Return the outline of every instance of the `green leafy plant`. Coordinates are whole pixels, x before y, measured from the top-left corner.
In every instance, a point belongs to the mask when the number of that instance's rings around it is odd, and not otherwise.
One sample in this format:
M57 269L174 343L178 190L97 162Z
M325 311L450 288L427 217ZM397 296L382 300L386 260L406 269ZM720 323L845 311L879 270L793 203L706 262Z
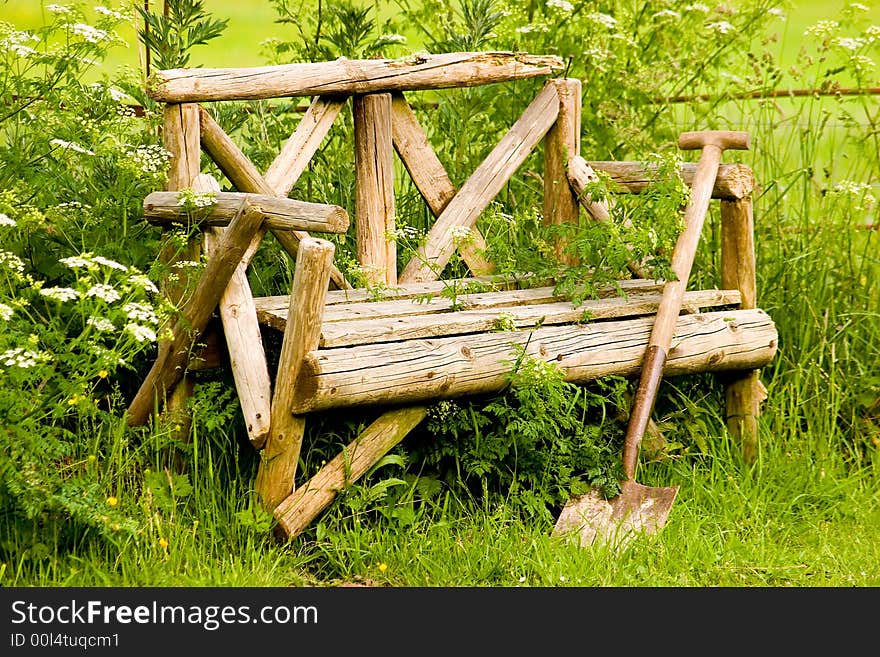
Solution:
M197 45L203 45L222 35L228 24L228 19L213 19L205 9L201 0L165 0L163 14L156 13L136 4L136 8L145 25L137 30L139 38L152 55L157 68L162 69L182 68L188 65L192 48Z

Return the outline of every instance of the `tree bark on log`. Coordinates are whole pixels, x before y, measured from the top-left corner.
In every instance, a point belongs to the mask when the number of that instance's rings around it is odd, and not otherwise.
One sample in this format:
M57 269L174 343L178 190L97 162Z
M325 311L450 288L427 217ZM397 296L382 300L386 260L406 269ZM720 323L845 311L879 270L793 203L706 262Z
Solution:
M568 182L567 165L570 158L580 155L581 103L581 84L578 79L552 79L547 83L556 89L559 103L558 117L544 138L543 207L543 221L545 225L577 224L579 211L578 197ZM574 257L566 251L566 243L558 238L554 246L557 258L563 263L570 265L575 263Z
M148 84L148 93L155 101L174 102L241 100L340 94L347 95L395 91L420 90L475 86L549 75L564 68L560 57L508 52L459 52L438 54L415 54L404 60L379 59L353 60L342 58L329 62L302 63L246 68L206 68L158 70Z
M303 531L333 500L339 491L356 481L424 419L427 409L421 406L390 410L374 422L305 484L299 487L275 509L274 515L284 536L291 538Z
M267 195L232 192L216 192L214 205L195 213L197 222L212 226L226 226L235 215L244 200L255 211L263 214L265 226L273 231L290 230L312 230L331 233L344 233L348 230L349 218L345 209L339 206L307 202ZM186 223L189 219L187 214L179 204L179 192L152 192L144 198L144 217L148 222L161 225L176 222Z
M395 229L395 211L391 114L391 94L370 94L353 97L353 106L356 184L355 189L355 211L357 258L367 280L371 285L394 285L397 281L397 266L396 243L389 233Z
M516 358L515 345L524 346L528 353L560 367L567 381L578 383L609 375L631 376L639 370L654 320L653 316L626 320L422 340L321 350L309 354L301 371L292 408L297 414L337 407L389 403L409 403L457 396L497 392L507 384L512 365ZM776 350L778 338L773 322L763 311L756 309L713 312L680 316L676 328L676 335L664 373L674 375L703 371L721 371L761 367L771 360Z
M752 198L747 197L734 201L721 200L721 277L723 285L734 287L742 292L742 308L756 308L756 270ZM751 463L757 458L758 438L758 419L762 403L766 398L766 390L760 380L758 369L729 374L722 377L725 387L727 427L731 435L740 441L745 461Z
M156 399L160 408L164 405L168 393L183 377L190 349L207 324L243 255L262 222L262 215L243 206L240 214L233 219L222 238L215 255L208 263L197 284L192 296L185 302L173 327L171 340L160 345L158 356L128 409L128 423L133 426L146 424Z
M261 457L256 483L256 489L265 508L271 511L291 493L305 428L305 417L292 414L292 401L298 376L305 356L317 347L334 251L333 243L320 239L308 238L301 243L295 269L289 309L290 320L285 330L271 407L271 427Z
M655 168L640 162L601 161L585 161L588 166L608 174L622 193L640 193L655 180L651 172ZM719 167L712 193L712 198L735 200L749 196L755 188L755 181L752 169L744 164L722 163ZM680 173L685 185L692 186L697 163L682 163Z

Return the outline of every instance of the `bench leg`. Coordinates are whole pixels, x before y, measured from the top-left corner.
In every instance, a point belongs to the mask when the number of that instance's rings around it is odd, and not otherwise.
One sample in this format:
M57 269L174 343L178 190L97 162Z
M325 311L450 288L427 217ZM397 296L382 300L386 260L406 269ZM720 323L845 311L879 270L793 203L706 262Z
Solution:
M417 426L424 418L427 412L427 406L412 406L393 410L384 414L367 428L339 454L328 463L305 484L299 487L276 507L274 514L278 525L279 533L288 538L293 538L301 532L326 508L331 504L338 492L358 479Z
M263 449L256 481L256 490L265 509L271 511L291 493L305 429L305 416L294 416L291 411L295 384L304 359L308 353L318 348L326 294L329 285L334 249L332 242L310 237L301 241L298 250L286 327L283 340L271 407L270 430Z
M748 196L740 199L721 201L722 232L721 237L721 284L724 289L738 289L742 296L741 308L746 309L756 308L756 272L752 198ZM726 419L728 430L742 445L744 459L751 463L757 455L757 418L760 414L760 407L766 396L766 390L760 380L758 370L725 375Z

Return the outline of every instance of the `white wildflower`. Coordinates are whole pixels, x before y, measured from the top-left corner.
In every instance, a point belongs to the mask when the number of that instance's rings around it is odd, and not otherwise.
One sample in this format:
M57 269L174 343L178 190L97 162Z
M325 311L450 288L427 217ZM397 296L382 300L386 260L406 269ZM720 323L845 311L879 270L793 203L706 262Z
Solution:
M17 367L22 369L26 369L34 367L40 362L46 362L51 360L51 356L44 352L37 352L32 350L28 350L19 347L7 350L0 355L0 362L8 367Z
M5 304L0 303L0 319L7 321L11 318L14 313L14 309Z
M462 246L473 242L474 236L470 229L465 226L453 226L450 230L450 235L453 241L456 246Z
M820 20L815 24L807 28L804 32L804 36L812 36L820 38L824 38L829 37L835 33L839 27L839 22L832 20Z
M50 144L67 150L73 150L73 151L89 155L94 155L94 152L76 143L56 138L49 141Z
M92 262L114 269L124 272L128 272L128 267L109 259L105 258L101 256L95 256L92 258Z
M864 32L866 40L870 43L872 43L876 40L880 39L880 25L872 25L866 28Z
M134 321L149 322L154 324L158 324L158 319L153 308L147 305L134 302L130 302L123 306L123 310L126 314L127 318Z
M379 39L385 43L392 44L390 43L402 44L406 43L407 39L404 35L396 34L385 34Z
M119 292L112 286L105 284L96 284L90 288L86 293L86 296L91 297L96 297L108 303L111 303L121 298Z
M62 14L68 14L72 11L67 7L62 5L54 4L50 4L46 6L46 10L53 13Z
M546 6L557 9L566 13L570 13L574 10L574 6L566 0L547 0Z
M847 50L854 51L858 50L867 43L863 38L839 37L833 40L833 44Z
M5 213L0 213L0 226L16 226L16 222L12 219Z
M128 153L136 168L145 173L155 173L164 171L171 156L170 152L158 145L139 146Z
M181 269L186 269L188 268L193 269L201 267L202 263L198 261L182 259L172 264L172 268Z
M723 34L727 34L735 29L733 25L727 21L718 21L711 23L707 26L710 31L714 31Z
M58 261L72 269L83 268L81 267L88 268L94 265L91 260L81 256L71 256L59 260Z
M116 328L112 321L108 319L100 317L89 317L87 320L87 325L92 326L96 331L104 333L109 332L113 332Z
M125 330L131 334L138 342L142 342L147 341L152 342L156 342L156 334L154 330L148 327L132 323L130 323L125 326Z
M19 57L26 58L36 53L36 50L28 46L20 44L12 44L7 46L8 49L13 52Z
M90 43L96 44L109 38L109 34L105 31L90 25L82 23L77 23L72 26L73 34L81 37L86 41Z
M24 272L24 263L16 254L6 251L0 251L0 267L5 267L14 272L20 274Z
M128 277L128 281L132 284L146 291L157 294L159 291L156 285L146 276L142 274L135 274Z
M114 19L119 20L125 20L126 18L123 14L117 11L108 8L104 6L94 6L94 9L96 12Z
M695 3L684 6L684 11L708 13L710 9L707 5L700 3Z
M609 29L613 29L617 24L617 20L612 16L599 12L595 12L588 15L587 18L593 22L601 25Z
M781 20L785 20L786 16L785 12L781 8L775 7L768 10L767 13L780 19Z
M680 20L681 16L678 12L668 9L664 9L653 14L652 18L658 19L662 19L667 18L675 20Z
M76 299L79 297L79 293L74 289L66 287L52 287L48 288L43 288L39 290L40 294L46 297L60 302L64 302Z
M852 11L865 12L865 13L870 11L870 7L867 6L861 3L849 3L847 9Z
M850 58L850 62L857 71L861 74L868 73L875 68L876 64L871 58L863 55L855 55Z

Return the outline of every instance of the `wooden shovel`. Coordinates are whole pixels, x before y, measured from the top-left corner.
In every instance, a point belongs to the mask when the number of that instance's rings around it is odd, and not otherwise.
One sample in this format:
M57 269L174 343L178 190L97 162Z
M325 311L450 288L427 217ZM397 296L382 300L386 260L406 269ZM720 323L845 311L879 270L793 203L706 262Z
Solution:
M674 248L671 267L677 279L664 284L661 300L643 360L639 384L627 429L622 458L626 479L621 482L621 494L607 501L597 489L571 500L564 507L553 530L553 535L565 535L577 530L582 547L600 541L619 547L639 531L654 535L664 526L678 491L678 486L650 487L637 483L634 479L639 447L652 413L662 375L705 219L722 154L725 149L749 149L749 133L728 131L682 132L677 145L684 150L702 149L693 182L690 199L684 214L684 228Z

